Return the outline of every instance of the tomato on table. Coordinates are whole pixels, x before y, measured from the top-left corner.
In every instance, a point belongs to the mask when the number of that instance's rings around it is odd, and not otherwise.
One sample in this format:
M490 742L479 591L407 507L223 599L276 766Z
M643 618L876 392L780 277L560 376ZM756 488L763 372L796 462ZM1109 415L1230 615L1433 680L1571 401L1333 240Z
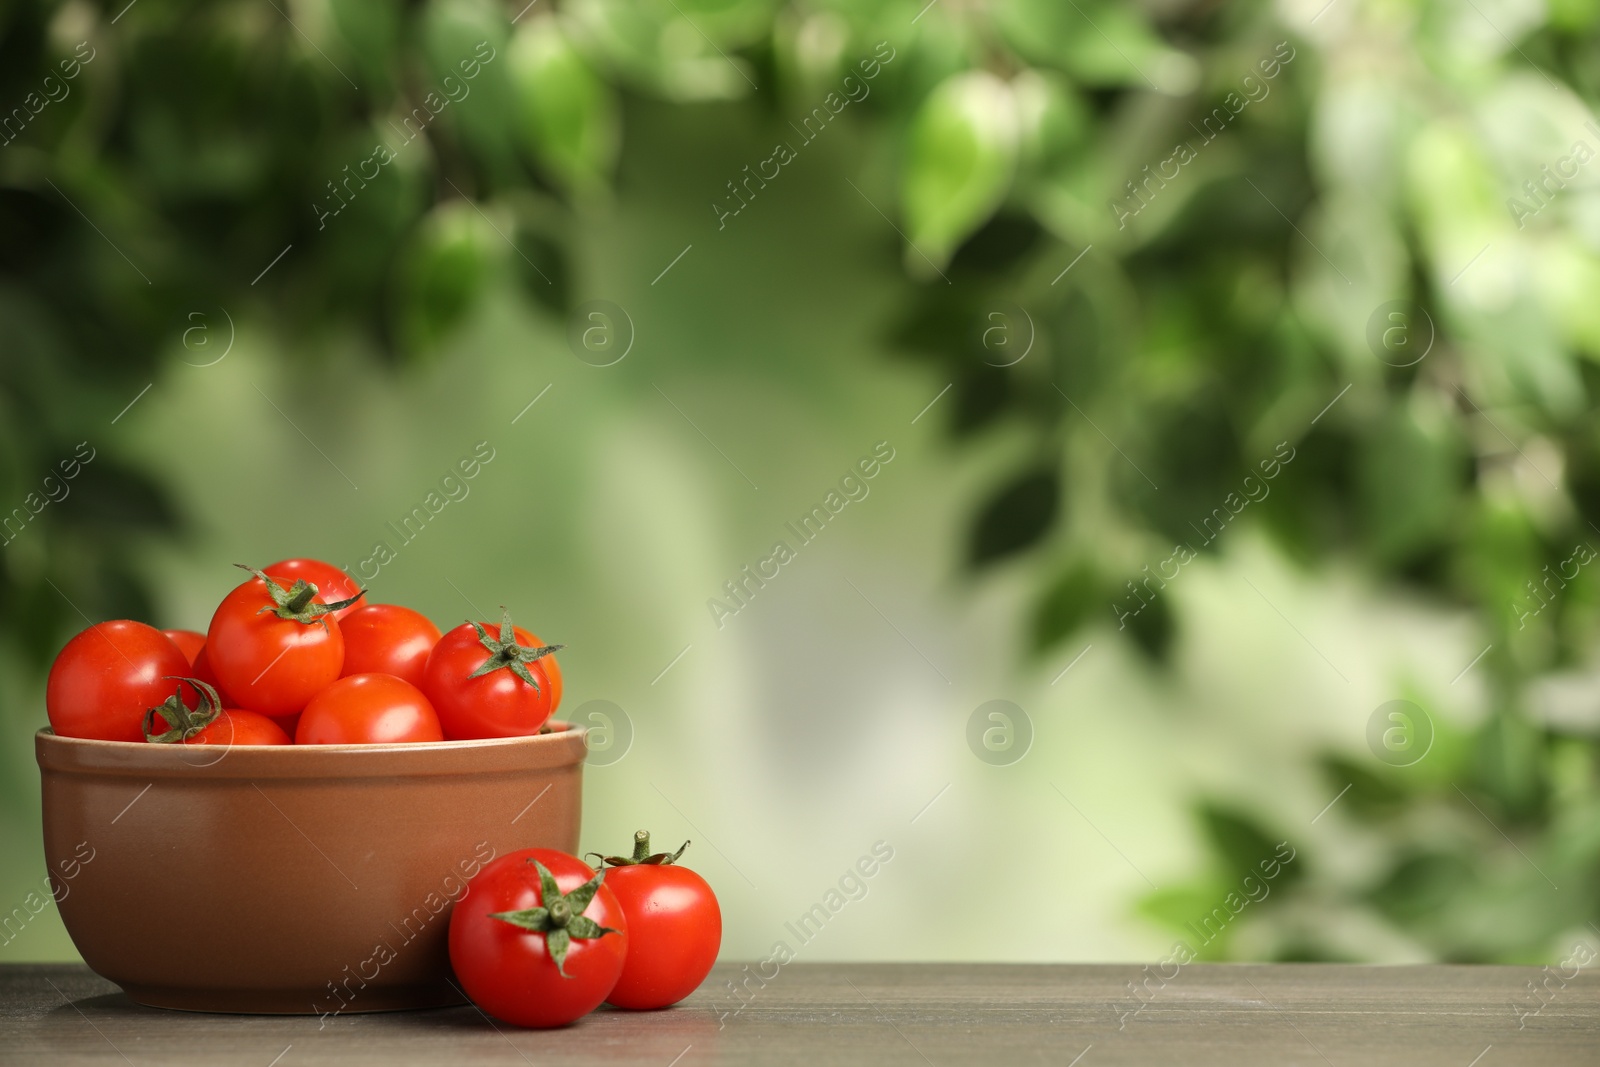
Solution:
M316 585L298 578L290 586L262 572L252 572L255 576L229 593L219 605L208 630L204 654L220 686L239 707L273 716L288 716L300 711L313 696L341 675L345 647L334 613L352 603L348 600L323 601Z
M389 675L368 673L338 679L315 695L306 706L298 721L294 738L297 744L366 744L439 741L444 739L435 710L423 692L404 680Z
M559 690L559 672L552 653L564 646L543 644L529 632L513 625L508 611L504 613L497 638L490 633L490 623L467 622L442 635L426 661L423 688L436 708L447 739L456 740L533 735L539 732L552 713Z
M720 907L713 891L701 876L677 863L690 843L686 842L676 853L651 853L649 833L639 830L632 857L604 857L604 863L611 866L606 882L627 917L630 942L622 973L606 999L612 1005L626 1009L643 1010L664 1008L685 998L701 984L717 960L722 928Z
M204 646L205 635L195 631L184 629L168 629L160 631L165 635L182 651L192 666L196 657Z
M278 723L264 715L249 710L224 708L216 690L203 681L189 678L181 680L196 692L197 700L193 707L183 698L182 688L162 704L148 709L143 722L143 731L148 742L229 747L237 745L290 745L291 739Z
M178 692L178 679L190 673L190 664L181 649L159 630L137 621L119 620L92 625L71 639L54 660L48 677L46 697L48 721L56 734L68 737L143 742L142 726L145 711Z
M332 606L333 617L339 620L365 603L362 599L364 592L357 581L340 568L319 560L303 558L293 558L280 561L263 568L262 573L281 580L284 585L289 586L299 579L317 587L319 600Z
M516 851L494 860L474 877L450 916L449 950L452 967L466 994L489 1015L515 1025L530 1027L561 1027L588 1013L603 1001L621 973L629 947L627 920L600 873L573 856L551 849L533 848Z
M398 677L420 688L423 684L425 666L429 655L441 637L440 631L426 616L403 606L387 604L373 604L358 607L339 619L339 623L345 646L343 674L382 673Z

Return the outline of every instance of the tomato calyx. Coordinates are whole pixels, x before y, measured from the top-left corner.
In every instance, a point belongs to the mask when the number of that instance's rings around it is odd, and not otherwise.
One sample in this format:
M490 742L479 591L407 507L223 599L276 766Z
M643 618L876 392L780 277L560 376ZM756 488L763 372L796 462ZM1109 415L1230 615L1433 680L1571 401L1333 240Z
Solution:
M142 726L147 743L183 743L215 721L222 711L222 702L215 688L201 680L194 678L173 677L166 679L180 682L180 688L161 704L146 710ZM200 699L200 706L192 711L182 700L182 684L188 684ZM160 734L154 732L154 718L158 713L170 727Z
M605 872L603 868L591 879L568 894L562 895L552 873L538 860L530 859L540 877L542 906L518 911L491 913L489 917L526 930L545 934L547 952L563 978L571 978L563 969L571 938L596 939L619 931L601 925L583 914L603 882Z
M319 593L318 586L301 578L296 578L292 585L286 587L277 579L243 564L234 565L248 571L263 582L274 604L261 608L257 614L271 611L280 618L308 625L315 623L325 626L324 617L355 604L367 591L361 588L353 597L328 604L318 603L314 599Z
M549 645L533 648L518 644L509 611L503 608L503 618L499 638L492 637L480 622L471 622L483 647L489 652L489 657L468 678L477 678L502 668L510 670L516 677L530 685L536 692L541 690L539 684L526 665L562 649L564 645Z
M669 865L677 862L692 842L686 840L676 852L668 852L650 853L650 836L647 830L640 830L635 833L634 849L631 857L603 856L598 853L589 853L601 858L603 864L615 867L634 865Z

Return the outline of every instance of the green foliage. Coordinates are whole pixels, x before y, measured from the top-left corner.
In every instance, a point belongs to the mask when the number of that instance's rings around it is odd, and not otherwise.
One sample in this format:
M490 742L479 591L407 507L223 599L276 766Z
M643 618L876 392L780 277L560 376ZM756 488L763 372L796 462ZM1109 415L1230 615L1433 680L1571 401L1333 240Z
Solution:
M764 0L573 0L561 5L438 0L409 4L142 1L134 8L24 1L0 14L1 106L0 233L0 507L18 506L80 441L94 442L185 339L193 314L227 307L277 331L284 350L309 353L325 338L361 333L400 366L439 347L503 277L546 312L564 313L574 284L566 235L603 196L641 97L757 120L820 108L876 57L871 93L839 120L869 129L898 198L877 203L903 234L904 311L891 342L953 392L935 414L960 449L1020 440L1025 458L976 498L965 561L1037 571L1030 643L1043 653L1117 617L1109 612L1177 542L1218 551L1198 530L1284 442L1295 457L1267 497L1235 513L1307 568L1340 561L1477 620L1492 712L1466 732L1438 713L1434 749L1416 766L1389 768L1356 747L1322 753L1316 768L1343 798L1326 818L1365 843L1371 868L1347 875L1303 858L1249 918L1295 959L1348 954L1328 933L1296 923L1283 898L1365 911L1440 959L1534 959L1564 930L1600 918L1600 779L1593 738L1530 714L1531 692L1557 670L1593 661L1600 590L1589 573L1541 585L1600 530L1600 440L1586 415L1600 380L1600 260L1591 195L1565 187L1530 202L1524 183L1573 150L1600 93L1599 5L1589 0L1523 6L1502 35L1488 35L1473 4L1347 0L1321 21L1279 25L1274 5L1032 0L778 4ZM0 557L0 639L37 665L82 618L147 613L131 560L142 543L182 538L185 526L159 485L105 445L71 498L36 512ZM1243 813L1207 802L1199 808L1213 862L1199 882L1148 898L1143 912L1169 923L1211 906L1274 835ZM1392 300L1410 300L1430 326L1426 357L1405 367L1368 347L1368 318ZM1171 595L1157 595L1118 631L1159 666L1181 637ZM995 313L1027 353L991 344ZM1207 952L1234 952L1233 929Z
M908 229L907 265L915 272L921 264L935 272L947 264L956 247L991 216L1009 189L1016 163L1019 137L1016 99L1009 85L993 75L982 71L961 73L943 81L923 103L912 120L903 172L901 197Z

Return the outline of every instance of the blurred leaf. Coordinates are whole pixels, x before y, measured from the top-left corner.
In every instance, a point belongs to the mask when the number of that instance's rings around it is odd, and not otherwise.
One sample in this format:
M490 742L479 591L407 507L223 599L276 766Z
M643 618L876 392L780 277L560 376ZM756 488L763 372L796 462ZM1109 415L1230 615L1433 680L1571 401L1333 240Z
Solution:
M54 505L50 520L94 530L117 530L129 535L144 534L176 535L183 526L171 496L146 473L129 467L113 456L96 454L93 461L82 468L78 476L68 487L69 495ZM61 450L62 455L72 455L71 448Z
M944 267L960 242L976 230L998 207L1010 186L1018 152L1018 127L1015 101L1009 86L988 72L970 71L944 81L919 108L910 129L901 193L911 247L906 250L907 268L917 274Z
M1502 711L1491 716L1479 731L1474 772L1480 796L1475 798L1481 807L1486 798L1492 806L1491 816L1500 815L1519 822L1533 820L1538 816L1547 797L1547 785L1544 779L1546 744L1542 731L1524 717Z
M996 21L1013 47L1032 61L1054 65L1089 85L1155 87L1178 95L1192 89L1192 63L1186 65L1153 33L1137 7L1108 0L1074 0L1070 3L1059 3L1054 0L1002 0L996 6Z
M563 33L556 18L526 19L513 37L507 62L516 86L523 139L531 154L568 190L591 195L602 186L612 166L618 146L618 117L611 92Z
M1120 602L1119 627L1143 654L1158 664L1168 664L1176 634L1176 624L1167 596L1158 595L1142 605L1137 596L1129 591L1126 584L1116 591Z
M1363 437L1360 473L1365 525L1373 554L1379 561L1398 562L1414 554L1433 551L1457 529L1460 497L1466 483L1465 452L1457 431L1442 411L1431 405L1414 403L1393 408Z
M1364 765L1335 754L1325 754L1319 760L1325 781L1340 794L1338 803L1357 818L1376 821L1395 817L1405 812L1411 798L1408 792L1389 776L1377 772Z
M1080 561L1067 567L1035 605L1031 633L1031 646L1038 653L1054 646L1093 617L1104 617L1106 597L1097 573L1089 563Z
M430 350L465 318L486 287L492 264L503 244L499 235L473 204L454 200L436 207L412 236L400 262L395 305L401 342L412 355Z
M514 127L506 118L516 113L517 102L507 62L509 27L507 12L491 0L430 0L423 13L422 42L427 61L428 80L413 87L412 113L421 118L417 106L438 117L428 124L432 136L434 123L457 134L481 167L498 181L510 181L515 153Z
M542 306L556 315L565 316L571 307L571 280L567 254L560 241L525 221L519 220L515 234L516 256L512 257L511 264L521 279L526 290Z
M1576 33L1590 29L1600 20L1600 0L1546 0L1551 24L1566 31Z
M339 37L347 46L343 51L357 66L356 78L372 92L386 96L392 91L394 64L398 57L403 11L398 5L367 2L363 0L328 0L329 9Z
M992 563L1030 547L1042 539L1055 520L1060 506L1059 472L1051 466L1027 470L1003 488L981 508L973 527L967 556L974 567Z
M1221 862L1223 875L1231 884L1249 874L1262 877L1261 862L1279 860L1282 868L1273 884L1287 887L1305 876L1304 856L1296 856L1292 862L1282 862L1278 854L1279 839L1275 839L1253 816L1236 808L1212 800L1199 804L1198 814L1204 833Z
M1369 898L1379 911L1397 921L1406 922L1423 918L1445 905L1475 878L1475 873L1466 859L1453 853L1437 851L1421 851L1405 854L1382 882L1371 891Z
M1039 175L1052 173L1072 159L1087 138L1090 127L1090 117L1087 109L1065 78L1054 73L1029 69L1021 72L1012 81L1012 89L1015 96L1020 138L1020 164L1026 174Z
M1226 884L1206 882L1158 889L1141 897L1136 906L1139 913L1175 931L1193 934L1188 926L1207 914L1225 898L1230 889Z

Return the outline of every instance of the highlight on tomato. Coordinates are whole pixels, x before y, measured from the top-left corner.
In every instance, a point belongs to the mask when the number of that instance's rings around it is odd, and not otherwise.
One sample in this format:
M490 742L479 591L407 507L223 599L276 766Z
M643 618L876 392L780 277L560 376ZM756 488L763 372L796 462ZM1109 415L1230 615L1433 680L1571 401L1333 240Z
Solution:
M297 744L371 744L442 741L444 737L435 710L423 692L404 680L389 675L370 673L341 678L325 687L311 699L300 716L294 737Z
M194 678L181 678L179 690L160 705L147 709L142 726L146 740L152 743L196 745L213 745L225 747L256 745L290 745L291 739L278 723L259 713L241 709L225 709L217 691L205 682ZM197 695L193 709L183 698L181 685L188 685Z
M628 921L629 947L621 975L606 999L612 1006L643 1011L664 1008L684 999L701 984L717 960L722 930L720 906L712 889L700 875L678 863L690 843L686 842L674 853L651 853L649 832L637 831L631 857L603 857L603 864L609 866L607 883Z
M565 646L543 644L529 632L513 625L508 610L504 613L497 637L490 634L489 624L469 621L441 636L425 664L423 688L437 711L446 737L454 740L537 735L554 710L561 681L552 653Z
M605 881L605 870L595 871L577 858L557 850L536 848L515 851L491 862L473 878L451 913L449 936L450 962L466 994L488 1015L519 1026L545 1028L566 1025L597 1007L616 984L629 950L628 922Z
M146 711L179 691L176 679L191 673L187 657L173 641L156 628L128 619L93 624L72 638L54 660L47 680L46 711L52 730L60 736L106 740L143 742L142 722Z
M250 571L255 576L229 593L219 605L208 630L204 652L219 685L239 706L271 716L289 716L301 710L314 695L340 677L345 646L334 613L352 605L358 597L327 601L321 598L318 586L301 577L288 584L261 571Z

